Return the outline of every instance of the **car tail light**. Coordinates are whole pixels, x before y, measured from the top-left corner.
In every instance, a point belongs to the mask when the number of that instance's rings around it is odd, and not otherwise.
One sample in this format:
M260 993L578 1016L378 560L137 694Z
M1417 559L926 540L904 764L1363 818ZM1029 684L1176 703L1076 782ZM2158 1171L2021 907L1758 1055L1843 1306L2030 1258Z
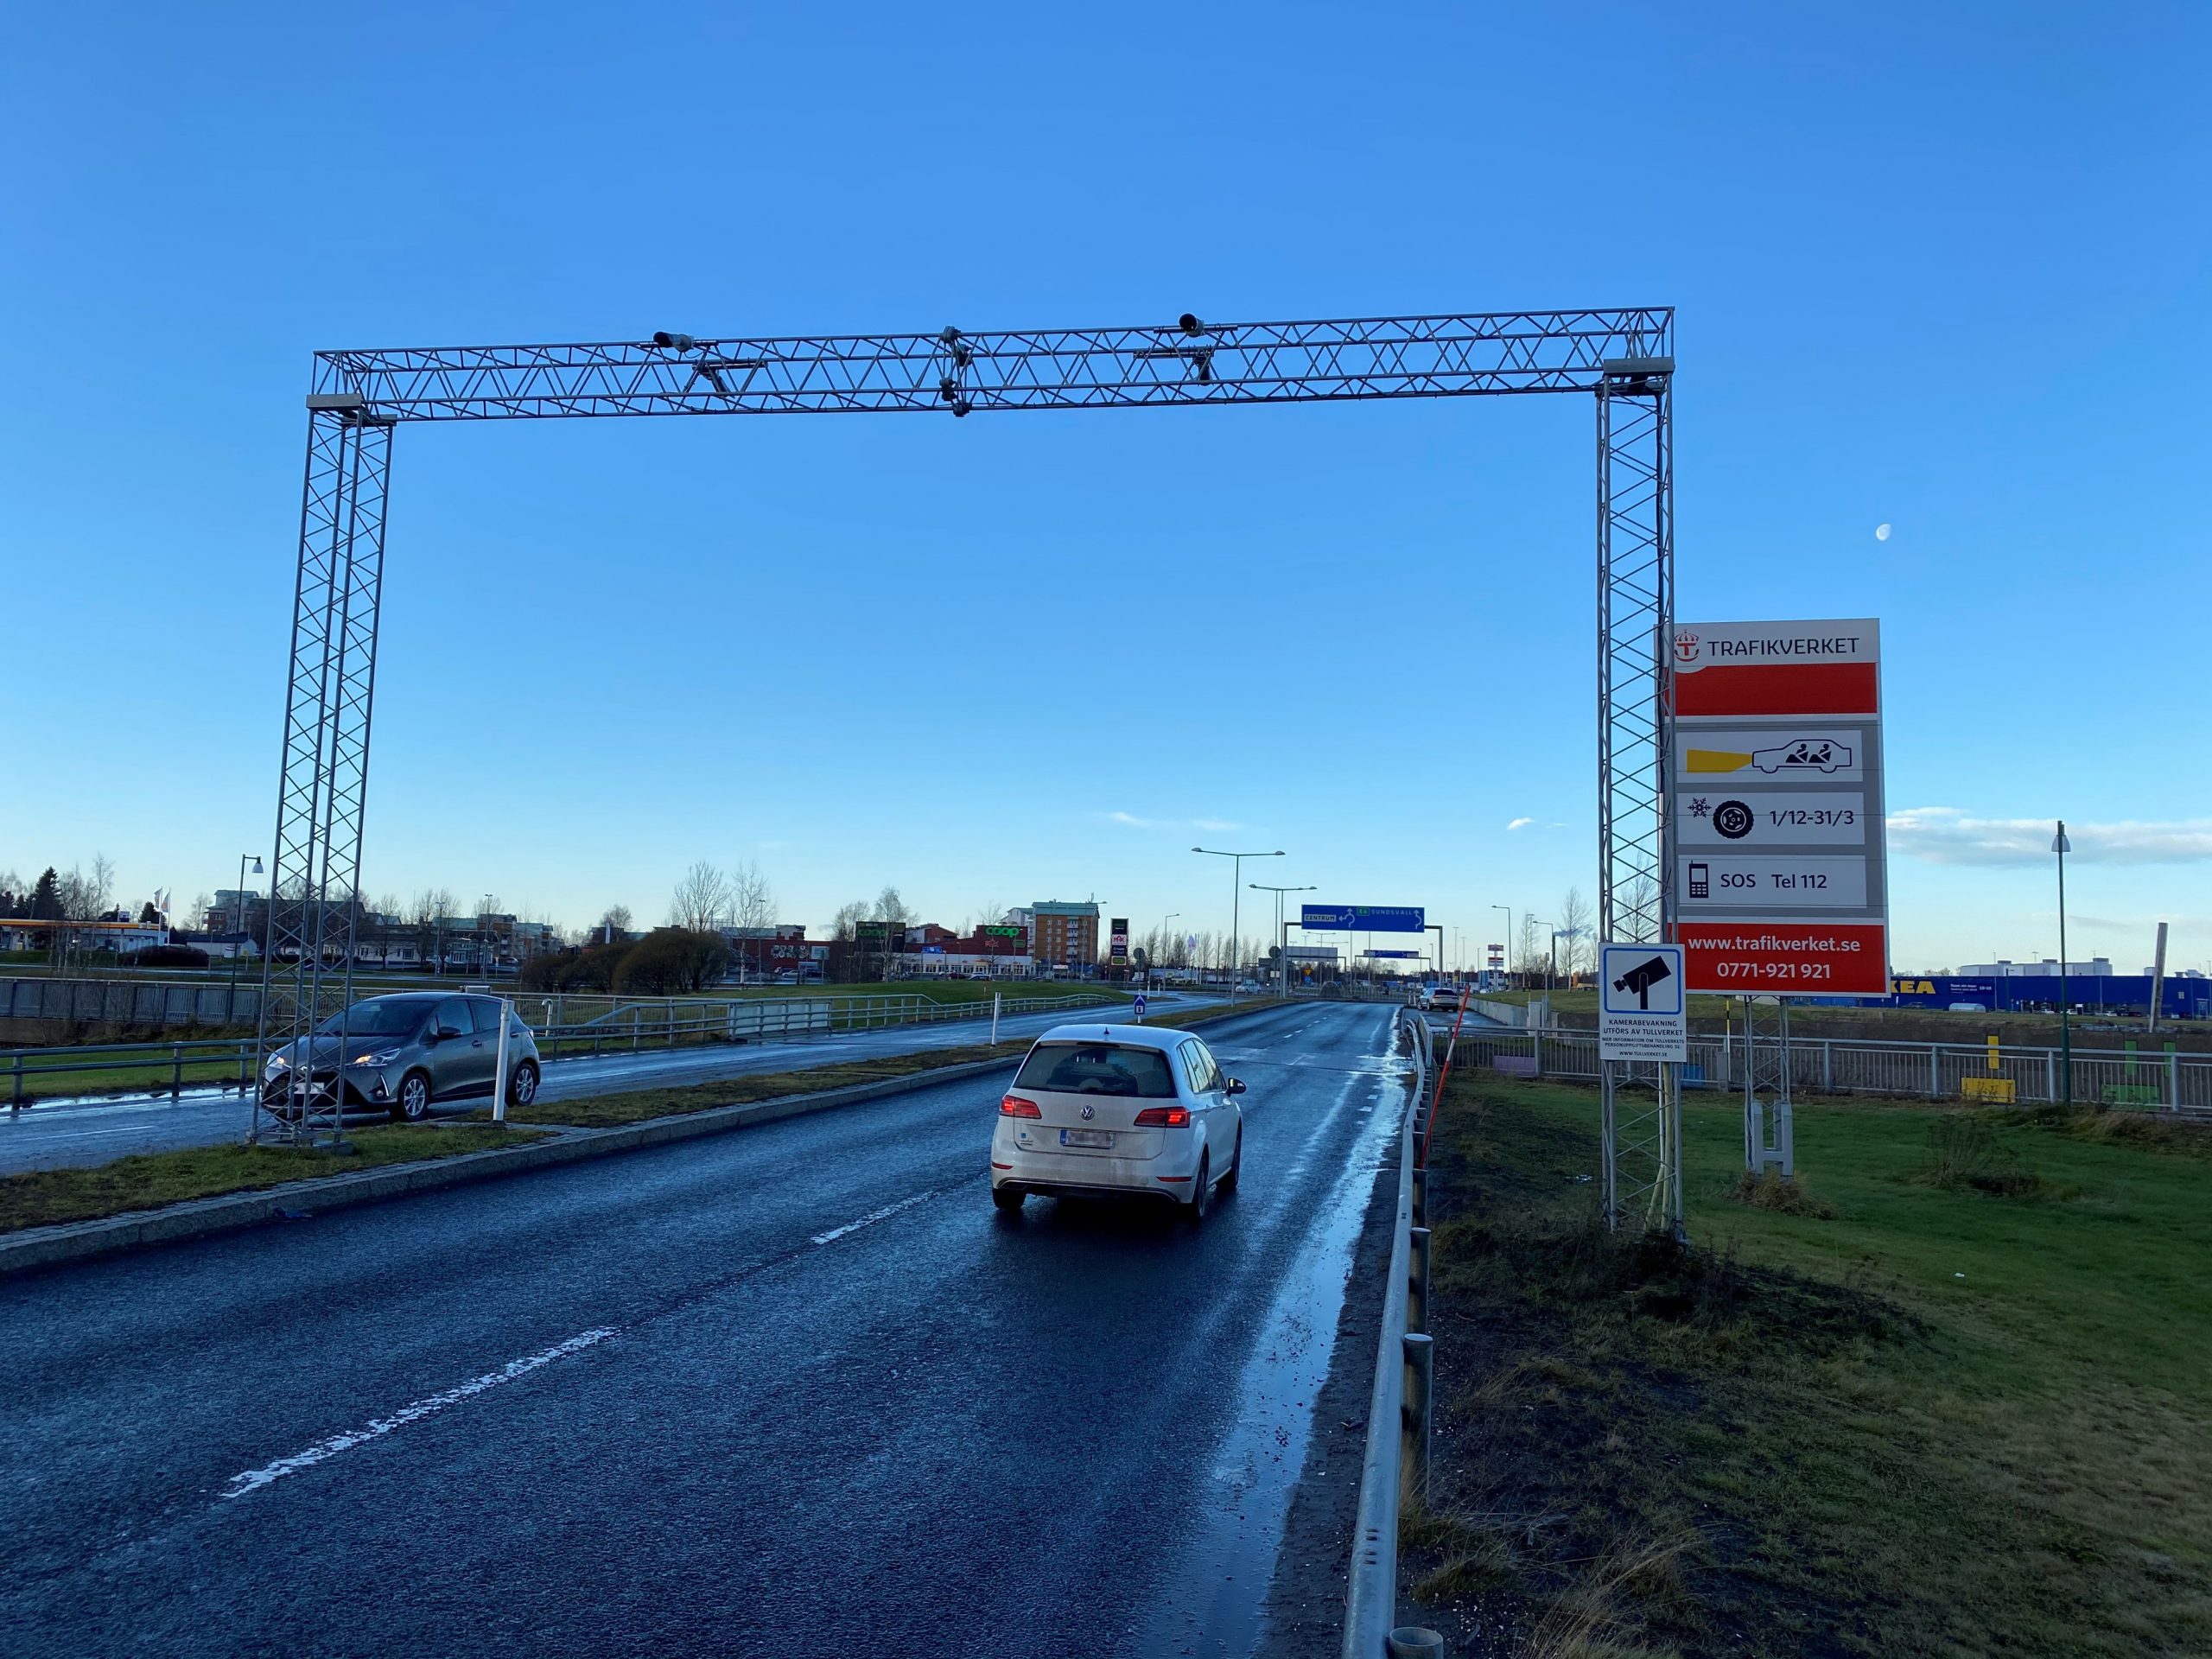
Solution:
M1036 1102L1008 1093L1002 1097L1000 1109L1001 1116L1033 1119L1041 1119L1041 1111Z
M1191 1115L1187 1108L1178 1105L1171 1107L1153 1107L1141 1110L1133 1122L1135 1127L1179 1128L1190 1125Z

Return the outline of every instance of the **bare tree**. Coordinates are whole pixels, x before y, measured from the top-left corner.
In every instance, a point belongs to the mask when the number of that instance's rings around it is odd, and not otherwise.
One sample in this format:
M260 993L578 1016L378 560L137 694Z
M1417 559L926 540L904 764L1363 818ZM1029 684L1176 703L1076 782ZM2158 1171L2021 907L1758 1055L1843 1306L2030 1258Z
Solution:
M632 928L632 914L628 906L617 904L608 906L593 929L592 943L619 942Z
M989 925L994 926L1004 924L1007 907L999 902L988 901L976 906L970 929Z
M735 925L756 929L774 925L776 906L773 891L755 862L749 859L735 866L728 874L729 911Z
M1570 886L1559 902L1560 969L1568 980L1586 966L1595 965L1593 917L1591 906L1577 886Z
M731 906L731 886L728 876L711 863L702 860L691 866L677 884L671 896L669 916L671 925L691 932L713 931Z
M914 924L914 915L895 887L886 885L876 900L874 918L884 924L884 953L883 978L889 980L894 963L904 950L907 928Z
M850 944L858 938L858 924L870 919L870 906L866 901L855 900L841 906L830 927L830 939Z
M1521 938L1516 945L1516 970L1524 984L1542 984L1550 970L1549 944L1542 924L1535 916L1523 914L1521 925Z
M1657 887L1649 874L1639 874L1616 896L1613 925L1616 938L1634 942L1655 942L1659 937L1660 922Z

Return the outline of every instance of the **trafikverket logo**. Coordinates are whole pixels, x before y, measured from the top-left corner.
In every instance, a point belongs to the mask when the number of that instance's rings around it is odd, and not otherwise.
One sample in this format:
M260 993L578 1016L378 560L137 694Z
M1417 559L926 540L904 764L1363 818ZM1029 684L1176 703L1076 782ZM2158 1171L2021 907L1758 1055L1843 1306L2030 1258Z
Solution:
M1700 653L1700 637L1694 632L1684 631L1677 633L1675 643L1675 651L1678 661L1687 664L1696 661Z

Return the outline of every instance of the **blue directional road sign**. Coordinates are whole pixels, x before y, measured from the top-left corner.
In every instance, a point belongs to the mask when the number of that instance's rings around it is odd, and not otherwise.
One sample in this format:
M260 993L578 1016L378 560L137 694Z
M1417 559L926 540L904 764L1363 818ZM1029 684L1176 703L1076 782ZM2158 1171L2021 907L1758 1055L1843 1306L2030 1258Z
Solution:
M1147 1008L1147 997L1140 993L1134 999L1134 1013L1140 1020L1145 1014Z
M1378 932L1418 932L1425 931L1425 907L1304 905L1301 908L1300 927L1306 930Z

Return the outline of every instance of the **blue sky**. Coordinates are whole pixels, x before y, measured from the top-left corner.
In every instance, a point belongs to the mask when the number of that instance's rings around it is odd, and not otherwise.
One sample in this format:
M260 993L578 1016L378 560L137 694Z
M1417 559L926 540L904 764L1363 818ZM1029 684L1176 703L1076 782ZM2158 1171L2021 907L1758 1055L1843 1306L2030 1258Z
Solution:
M2075 825L2071 944L2139 969L2163 916L2180 964L2212 963L2212 808L2202 636L2212 586L2202 510L2212 125L2201 79L2212 22L2196 6L1423 8L1125 8L689 7L18 8L2 48L0 559L11 627L0 682L0 871L112 856L127 896L214 889L270 839L308 353L324 346L1147 321L1649 303L1678 307L1679 612L1684 618L1880 616L1885 630L1895 951L1900 968L2056 952L2045 819ZM757 859L794 920L894 883L928 915L1093 893L1114 914L1224 928L1230 883L1192 842L1288 849L1271 876L1338 902L1419 903L1472 944L1498 935L1493 903L1547 913L1594 871L1591 410L1582 398L947 420L523 423L399 434L365 886L374 894L440 885L582 924L616 899L657 920L684 864Z

